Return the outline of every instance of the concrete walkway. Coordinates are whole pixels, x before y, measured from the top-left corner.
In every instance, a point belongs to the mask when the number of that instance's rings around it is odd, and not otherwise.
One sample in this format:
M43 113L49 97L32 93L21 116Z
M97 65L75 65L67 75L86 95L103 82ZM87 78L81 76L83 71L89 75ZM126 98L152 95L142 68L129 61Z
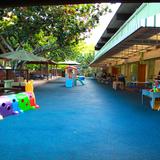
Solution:
M115 91L110 87L100 84L93 80L88 80L86 85L76 87L71 89L65 88L63 80L59 80L47 83L42 86L36 88L37 103L42 107L39 110L29 111L18 116L11 116L0 122L0 160L156 160L160 159L160 112L152 111L148 104L148 100L146 105L141 105L140 96L136 94L123 91Z

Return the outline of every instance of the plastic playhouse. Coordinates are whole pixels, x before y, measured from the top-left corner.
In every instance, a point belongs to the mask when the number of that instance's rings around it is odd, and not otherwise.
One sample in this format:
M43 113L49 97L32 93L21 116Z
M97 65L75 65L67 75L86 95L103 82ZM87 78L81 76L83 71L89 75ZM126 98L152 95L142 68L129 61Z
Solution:
M21 113L25 111L31 110L39 108L39 107L36 103L36 99L34 93L33 81L28 81L30 82L24 82L26 83L25 88L25 92L23 92L16 94L12 94L1 96L0 97L0 119L4 119L3 118L8 116L17 114Z
M77 68L73 66L67 66L65 69L65 86L68 88L72 88L74 86L74 82L76 78L77 72Z
M77 81L79 81L82 85L86 84L84 83L85 77L83 76L78 76L78 71L77 67L73 66L67 66L65 69L65 85L67 88L71 88L77 85Z

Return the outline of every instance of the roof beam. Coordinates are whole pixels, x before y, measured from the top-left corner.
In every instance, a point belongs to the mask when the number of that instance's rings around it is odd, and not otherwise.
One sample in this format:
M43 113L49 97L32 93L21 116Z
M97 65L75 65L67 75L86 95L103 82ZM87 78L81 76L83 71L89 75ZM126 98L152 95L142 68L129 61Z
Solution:
M132 15L130 14L122 13L118 13L116 16L117 21L118 20L125 21Z
M106 31L107 33L112 34L116 33L117 32L119 28L107 28Z
M112 37L101 37L101 40L106 42Z
M129 43L130 45L130 43L134 44L143 45L155 45L153 44L157 45L155 44L160 44L160 40L147 39L143 40L145 39L133 39L135 40L131 40L125 43Z
M116 59L128 59L128 57L119 57L115 56L117 57L107 57L105 58Z
M101 43L97 43L97 46L100 47L104 46L106 44L102 42Z
M95 50L99 50L106 44L103 42L99 43L97 43L96 47L95 45Z
M102 47L97 47L96 45L95 50L100 50L101 48Z

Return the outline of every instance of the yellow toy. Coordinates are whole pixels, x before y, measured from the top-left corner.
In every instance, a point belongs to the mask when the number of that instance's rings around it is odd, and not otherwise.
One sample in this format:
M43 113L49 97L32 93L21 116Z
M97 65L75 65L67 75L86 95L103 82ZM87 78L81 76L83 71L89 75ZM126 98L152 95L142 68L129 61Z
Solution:
M31 81L26 82L28 81L25 81L25 91L28 95L30 100L31 106L35 106L35 108L39 108L39 105L36 104L36 100L34 92L33 81L34 80L29 80Z
M26 82L28 81L25 81L25 91L28 92L33 92L34 93L33 80L29 80L31 81Z

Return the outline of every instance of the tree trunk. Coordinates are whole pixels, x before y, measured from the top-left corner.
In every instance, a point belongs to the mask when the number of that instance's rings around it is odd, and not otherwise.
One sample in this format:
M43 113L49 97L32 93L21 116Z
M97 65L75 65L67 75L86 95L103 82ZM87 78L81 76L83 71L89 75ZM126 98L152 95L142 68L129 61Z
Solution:
M1 39L3 44L12 52L15 50L6 42L6 41L3 36L0 36L0 40Z
M0 42L0 48L3 53L4 53L8 52L6 50Z

